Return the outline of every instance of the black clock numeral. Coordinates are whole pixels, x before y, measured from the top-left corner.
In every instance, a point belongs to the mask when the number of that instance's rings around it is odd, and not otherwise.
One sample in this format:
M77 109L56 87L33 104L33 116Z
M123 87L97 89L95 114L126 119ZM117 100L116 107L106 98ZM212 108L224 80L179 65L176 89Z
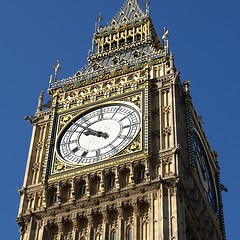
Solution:
M117 109L113 109L114 112L111 118L112 120L113 118L117 112L118 112L121 107L120 105Z
M96 153L96 157L99 157L100 153L100 150L97 150Z
M79 149L78 147L75 148L71 151L74 153L75 153L80 150Z
M88 153L88 151L84 151L81 156L82 157L86 157L86 156Z
M103 113L101 108L98 113L97 111L98 115L98 120L102 120L103 118Z

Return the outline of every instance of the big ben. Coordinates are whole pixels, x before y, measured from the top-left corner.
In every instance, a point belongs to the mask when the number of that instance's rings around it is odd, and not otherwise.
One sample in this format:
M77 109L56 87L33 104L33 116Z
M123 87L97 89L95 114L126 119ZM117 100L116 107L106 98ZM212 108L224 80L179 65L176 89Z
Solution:
M169 51L168 40L168 31L165 27L160 39L157 34L149 14L149 4L147 0L144 12L136 0L126 0L117 15L103 28L100 23L101 15L97 24L88 58L88 65L66 79L58 80L59 60L56 64L54 75L50 77L48 92L51 100L45 105L43 93L40 94L35 115L27 118L33 127L31 141L23 186L20 190L20 205L17 220L20 227L20 240L165 240L169 239L188 240L224 240L225 236L222 201L221 195L220 170L218 164L217 153L212 151L198 115L193 105L190 93L190 82L181 80L179 72L175 67L173 53Z

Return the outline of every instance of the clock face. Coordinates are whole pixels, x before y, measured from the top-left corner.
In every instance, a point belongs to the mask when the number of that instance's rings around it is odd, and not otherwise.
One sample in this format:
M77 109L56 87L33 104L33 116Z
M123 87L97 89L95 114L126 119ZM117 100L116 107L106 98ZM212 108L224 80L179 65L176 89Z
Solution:
M205 193L207 199L212 209L216 214L218 210L217 203L217 197L215 187L214 180L207 157L205 150L198 134L196 130L194 128L193 133L193 148L195 160L195 163L200 181L201 184Z
M58 153L65 162L72 164L88 164L103 160L118 153L131 143L137 135L140 129L140 124L141 120L139 110L134 106L122 103L112 103L114 104L109 104L96 108L81 115L74 119L71 123L67 125L61 133L58 139L57 148Z

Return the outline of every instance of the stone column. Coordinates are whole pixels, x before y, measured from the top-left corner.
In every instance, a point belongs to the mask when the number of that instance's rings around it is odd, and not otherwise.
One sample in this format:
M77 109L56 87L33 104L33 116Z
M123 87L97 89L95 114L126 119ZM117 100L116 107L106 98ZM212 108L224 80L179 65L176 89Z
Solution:
M151 193L150 196L149 202L148 217L148 239L153 240L154 238L154 226L153 228L154 222L154 211L153 213L154 209L154 193Z
M115 181L117 191L119 188L120 190L119 177L119 172L117 168L115 170Z
M138 239L139 236L138 235L139 226L138 225L138 221L139 209L137 201L136 200L133 204L133 230L132 228L133 232L133 239ZM142 239L141 237L140 239Z
M158 227L160 231L159 235L159 239L164 239L164 188L163 184L161 184L159 192L159 209L158 213L159 213L158 219L159 217L159 222Z
M43 237L44 233L44 229L46 225L46 221L39 221L38 224L37 228L38 230L38 234L36 234L35 239L36 240L44 240Z
M104 181L104 174L105 173L101 172L100 179L100 185L99 190L101 195L103 195L105 191L105 187L104 184L105 186Z
M105 209L102 211L103 221L103 240L108 239L109 239L108 232L108 216L107 209Z
M60 183L61 185L60 181L58 185L57 183L56 199L56 202L59 203L61 203L60 190L61 188Z
M88 233L86 237L87 237L87 240L93 240L94 229L93 228L93 217L91 211L92 210L89 210L87 218L88 218Z
M90 197L90 177L89 175L86 179L86 196L89 197Z
M129 175L130 179L131 183L130 181L131 184L132 185L136 184L134 182L134 171L133 173L134 169L134 168L132 164L129 166L130 172L130 177Z
M71 188L70 199L74 202L76 200L75 191L75 181L74 177L71 181Z
M178 204L177 199L177 187L174 182L174 184L169 188L169 208L172 211L169 211L170 229L169 237L171 237L171 239L178 239L178 226L177 211Z
M123 211L122 206L118 206L118 232L117 236L118 234L118 239L120 240L124 240L124 231L123 216Z
M61 240L62 240L63 236L63 228L62 217L59 217L58 220L57 224L58 226L58 239Z
M77 214L74 214L72 219L73 225L73 240L78 240L78 218Z

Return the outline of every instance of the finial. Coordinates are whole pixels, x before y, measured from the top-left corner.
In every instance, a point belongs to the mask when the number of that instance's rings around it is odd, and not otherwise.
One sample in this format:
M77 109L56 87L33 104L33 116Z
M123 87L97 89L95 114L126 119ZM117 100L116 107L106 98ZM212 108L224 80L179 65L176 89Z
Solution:
M44 97L44 93L42 90L39 96L38 102L37 111L38 112L42 110L42 104Z
M183 82L184 89L185 93L189 93L190 91L190 82L191 81L187 80Z
M39 98L39 99L43 99L44 95L43 89L40 93Z
M96 27L96 31L99 31L100 29L101 22L103 19L102 13L100 11L97 19Z
M49 89L51 86L53 81L53 77L54 76L50 75L49 82Z
M56 62L56 63L55 67L53 64L54 72L54 81L58 80L57 79L58 72L60 69L60 63L58 59Z
M170 52L170 69L171 73L174 73L175 68L174 65L174 57L172 52Z
M150 8L150 1L148 0L146 0L146 15L149 16Z
M169 50L168 38L168 34L169 32L167 28L165 27L164 26L162 38L163 42L164 50L167 54Z

